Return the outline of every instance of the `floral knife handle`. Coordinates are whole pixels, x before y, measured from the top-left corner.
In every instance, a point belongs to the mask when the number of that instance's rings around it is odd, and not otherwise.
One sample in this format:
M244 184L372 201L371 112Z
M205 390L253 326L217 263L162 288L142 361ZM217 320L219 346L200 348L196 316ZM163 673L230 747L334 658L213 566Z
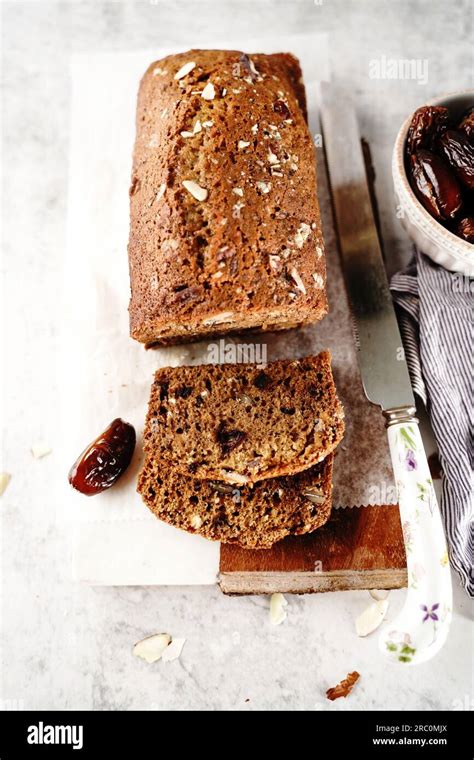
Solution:
M449 629L452 613L452 596L451 577L446 542L440 513L414 409L410 408L386 411L389 444L397 491L407 560L408 590L404 606L399 616L382 631L379 643L381 650L394 662L417 664L428 660L436 654L445 642Z

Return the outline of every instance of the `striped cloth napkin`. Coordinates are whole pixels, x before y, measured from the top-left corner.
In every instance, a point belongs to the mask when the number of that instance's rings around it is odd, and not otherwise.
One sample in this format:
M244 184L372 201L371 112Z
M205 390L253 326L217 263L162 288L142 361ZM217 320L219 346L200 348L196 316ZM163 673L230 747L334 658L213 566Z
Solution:
M441 506L452 565L460 575L464 588L470 596L474 596L474 353L474 279L447 271L416 250L414 258L407 268L393 277L390 284L394 300L399 307L400 326L408 365L414 390L423 401L428 411L439 451L442 470L442 485Z

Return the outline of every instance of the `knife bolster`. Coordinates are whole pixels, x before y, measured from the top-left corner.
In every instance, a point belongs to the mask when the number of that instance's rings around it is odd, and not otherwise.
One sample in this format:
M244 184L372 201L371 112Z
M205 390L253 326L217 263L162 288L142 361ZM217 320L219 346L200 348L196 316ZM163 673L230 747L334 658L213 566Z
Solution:
M383 414L386 420L386 428L390 427L394 425L410 423L414 423L418 424L419 420L416 416L416 408L412 406L397 407L387 410L383 410Z

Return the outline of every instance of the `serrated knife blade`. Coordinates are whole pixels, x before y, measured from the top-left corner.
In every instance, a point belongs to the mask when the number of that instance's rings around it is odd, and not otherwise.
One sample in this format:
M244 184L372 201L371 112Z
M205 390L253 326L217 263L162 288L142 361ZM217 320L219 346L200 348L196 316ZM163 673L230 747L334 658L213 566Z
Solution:
M402 407L414 407L414 398L400 334L389 287L370 197L360 136L355 113L347 102L328 85L322 89L323 98L321 115L324 145L327 159L336 222L346 284L357 335L358 357L364 389L368 399L385 411Z

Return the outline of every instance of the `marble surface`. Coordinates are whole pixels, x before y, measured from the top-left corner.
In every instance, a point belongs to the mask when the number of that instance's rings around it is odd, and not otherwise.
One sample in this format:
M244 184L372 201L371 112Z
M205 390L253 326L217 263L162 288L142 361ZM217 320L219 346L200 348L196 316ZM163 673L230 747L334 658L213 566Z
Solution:
M67 161L70 85L67 62L72 52L151 49L157 38L195 47L212 33L244 47L251 30L271 35L315 31L328 33L332 75L356 101L363 132L371 142L377 174L377 189L389 269L395 269L406 256L407 241L392 210L390 151L400 122L416 105L441 92L469 86L469 2L357 2L217 2L31 2L3 2L4 116L3 124L5 313L7 328L3 349L8 361L4 382L3 466L13 477L1 503L2 557L2 675L0 707L88 709L304 709L313 710L390 709L467 709L473 705L471 607L454 576L455 608L451 636L437 659L413 671L387 665L377 651L377 636L360 639L354 633L354 619L370 600L366 591L288 598L288 619L279 627L269 625L267 597L224 598L216 588L88 588L71 583L69 534L55 496L61 440L58 413L59 300L62 289L68 168ZM149 665L131 656L133 642L159 630L188 639L179 661ZM369 63L382 57L428 59L428 82L369 79ZM324 691L356 668L362 678L349 699L328 703ZM29 448L40 441L52 446L53 452L42 460L33 459ZM403 592L392 592L389 616L393 617L403 601Z

